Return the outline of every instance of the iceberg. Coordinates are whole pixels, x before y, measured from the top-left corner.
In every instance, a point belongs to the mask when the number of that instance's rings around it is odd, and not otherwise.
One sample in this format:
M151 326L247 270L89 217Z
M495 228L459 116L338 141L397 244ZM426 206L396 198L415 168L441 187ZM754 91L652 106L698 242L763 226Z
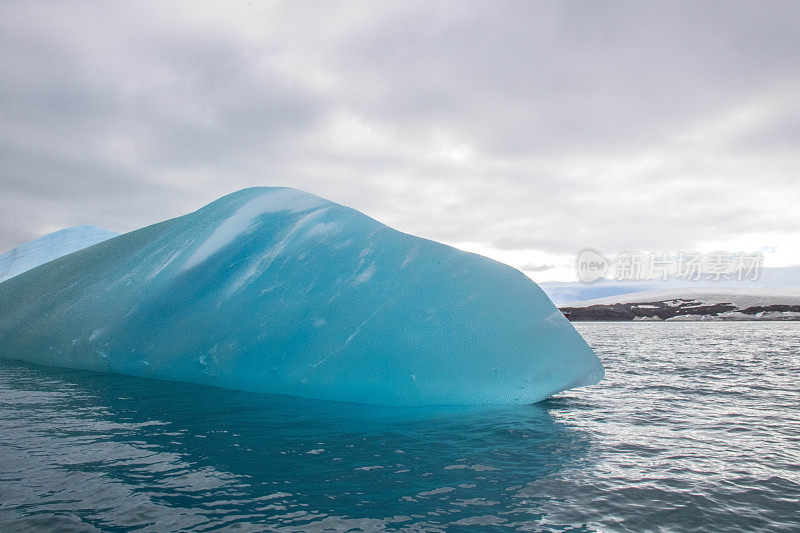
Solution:
M4 281L26 271L53 260L119 235L120 234L92 225L81 225L60 230L28 242L0 255L0 282Z
M197 383L239 390L384 405L509 404L537 402L566 389L598 382L604 375L603 365L573 327L536 284L518 270L485 257L397 231L353 209L291 188L250 188L225 196L197 211L110 239L25 272L0 284L0 356L48 365Z

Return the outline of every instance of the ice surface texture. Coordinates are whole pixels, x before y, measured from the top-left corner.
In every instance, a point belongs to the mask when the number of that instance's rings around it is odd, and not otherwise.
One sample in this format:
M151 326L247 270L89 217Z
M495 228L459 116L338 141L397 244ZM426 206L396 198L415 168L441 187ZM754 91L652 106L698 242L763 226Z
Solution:
M536 402L565 389L598 382L605 374L598 358L538 286L520 272L496 261L394 230L357 211L291 188L252 188L228 195L193 213L125 234L42 266L0 284L0 356L45 364L207 384L228 388L336 400L395 405L454 404L495 404Z
M0 255L0 282L45 263L103 241L119 234L93 225L83 225L68 228L48 234L35 240L28 242Z

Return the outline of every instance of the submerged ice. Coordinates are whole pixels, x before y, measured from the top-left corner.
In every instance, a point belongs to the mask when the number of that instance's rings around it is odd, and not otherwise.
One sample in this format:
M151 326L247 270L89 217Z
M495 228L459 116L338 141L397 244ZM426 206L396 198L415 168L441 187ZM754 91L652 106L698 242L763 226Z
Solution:
M394 230L357 211L297 190L282 188L252 188L228 195L193 213L110 239L0 283L0 356L42 364L200 383L235 389L336 400L395 405L525 403L539 401L559 391L600 381L604 373L600 361L540 288L520 272L496 261Z

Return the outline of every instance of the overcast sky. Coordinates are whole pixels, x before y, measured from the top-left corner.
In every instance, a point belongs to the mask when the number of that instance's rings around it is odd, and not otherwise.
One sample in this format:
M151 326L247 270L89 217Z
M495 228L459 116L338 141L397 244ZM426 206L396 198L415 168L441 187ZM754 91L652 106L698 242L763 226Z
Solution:
M606 251L762 250L766 266L800 265L800 3L457 2L267 3L185 5L169 2L5 2L0 3L0 251L56 229L78 224L94 224L122 232L185 213L239 188L256 185L294 186L358 209L398 229L476 251L522 268L536 280L570 279L575 253L586 246Z

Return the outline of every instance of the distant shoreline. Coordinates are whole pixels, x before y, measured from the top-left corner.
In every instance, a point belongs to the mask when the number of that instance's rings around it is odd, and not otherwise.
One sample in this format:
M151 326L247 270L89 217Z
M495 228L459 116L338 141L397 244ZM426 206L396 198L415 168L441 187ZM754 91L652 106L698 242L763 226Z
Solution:
M633 321L800 321L800 305L791 305L781 304L752 306L741 309L731 303L704 304L692 299L676 299L667 301L637 302L606 304L599 304L584 306L564 306L559 308L570 321L578 322L585 321L613 321L618 322Z

